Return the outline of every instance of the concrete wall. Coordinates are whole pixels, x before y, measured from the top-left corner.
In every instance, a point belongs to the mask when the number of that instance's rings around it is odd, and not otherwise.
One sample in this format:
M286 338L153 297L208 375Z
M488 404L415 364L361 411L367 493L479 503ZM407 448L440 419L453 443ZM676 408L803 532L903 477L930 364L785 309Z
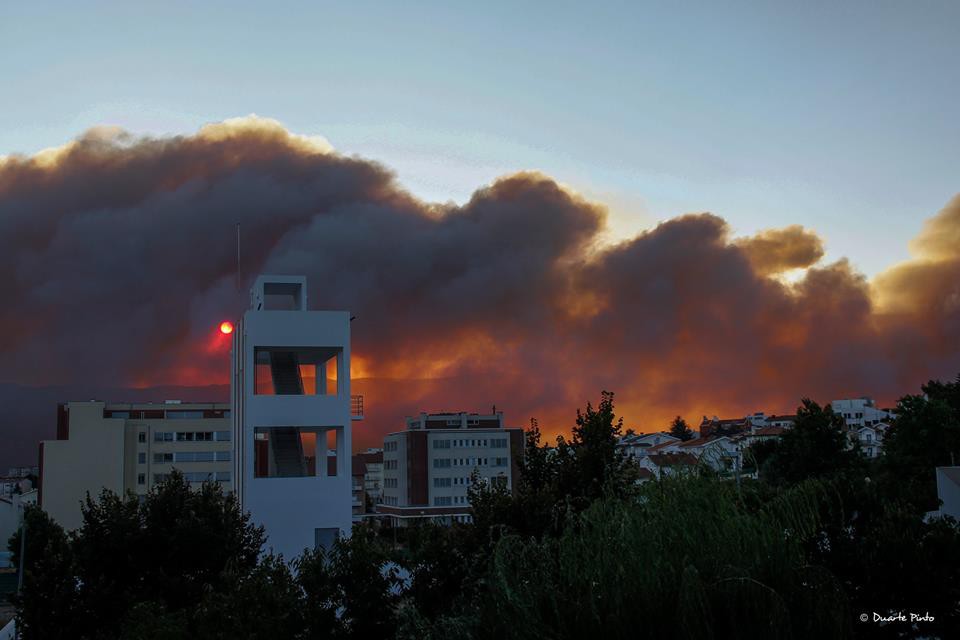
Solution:
M122 494L124 487L124 421L103 418L104 402L74 402L69 404L70 420L70 440L43 441L42 494L42 508L65 529L72 530L78 528L82 522L80 504L88 493L95 498L104 488Z

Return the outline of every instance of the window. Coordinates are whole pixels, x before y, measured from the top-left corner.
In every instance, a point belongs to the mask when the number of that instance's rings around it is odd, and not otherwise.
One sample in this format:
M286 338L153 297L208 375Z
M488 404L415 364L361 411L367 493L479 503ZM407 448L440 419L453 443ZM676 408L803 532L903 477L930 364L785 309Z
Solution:
M215 441L231 441L232 439L230 431L213 431Z
M146 481L146 474L144 473L139 473L137 477L137 484L140 485L144 485Z
M146 452L139 452L138 455L138 464L146 464Z
M388 441L384 443L384 452L393 452L397 451L397 441Z
M199 410L166 410L166 419L204 419L203 411Z
M174 454L171 452L164 453L155 453L153 460L155 464L173 463L174 459Z
M495 438L491 440L491 448L507 448L507 438Z
M434 459L433 464L433 468L449 468L451 465L451 459Z
M384 470L396 470L398 467L398 460L388 460L384 462Z
M146 432L142 431L138 433L138 442L141 443L146 443Z
M504 457L496 457L492 466L497 467L506 467L508 463L508 458Z
M452 496L436 496L434 499L434 506L450 506L452 503Z
M394 478L385 478L384 481L384 488L397 488L398 484L398 479Z
M172 442L174 438L174 433L170 432L154 432L154 442Z
M450 487L452 483L452 478L446 477L448 478L434 478L434 488L441 488Z
M228 462L232 460L232 451L219 451L215 453L215 461L223 461Z
M450 449L450 440L433 440L433 449Z

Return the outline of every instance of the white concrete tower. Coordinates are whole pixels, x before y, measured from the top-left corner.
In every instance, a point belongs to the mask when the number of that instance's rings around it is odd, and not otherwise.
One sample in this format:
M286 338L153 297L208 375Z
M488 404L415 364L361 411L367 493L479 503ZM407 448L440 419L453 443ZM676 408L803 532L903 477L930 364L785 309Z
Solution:
M328 547L337 536L349 535L351 524L351 421L362 415L362 400L350 396L350 314L346 311L308 311L305 276L259 276L251 291L251 303L234 334L232 353L232 412L235 435L235 488L243 509L251 511L253 523L265 525L268 547L290 560L307 548Z

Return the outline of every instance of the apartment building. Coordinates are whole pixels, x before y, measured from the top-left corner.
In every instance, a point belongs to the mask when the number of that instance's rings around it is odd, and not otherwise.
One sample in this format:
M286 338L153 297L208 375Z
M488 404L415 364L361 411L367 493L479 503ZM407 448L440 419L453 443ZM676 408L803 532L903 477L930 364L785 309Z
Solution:
M865 426L871 426L882 423L888 423L893 417L892 411L878 408L873 400L867 396L862 398L846 399L835 400L831 402L831 407L834 413L842 416L847 426L857 428Z
M88 493L96 497L104 488L119 494L131 493L142 496L177 468L191 484L208 480L218 482L227 493L233 489L232 439L230 405L222 403L183 403L175 400L159 403L109 403L101 401L67 402L57 407L57 439L40 442L40 455L38 504L54 519L70 531L81 525L80 503Z
M384 477L383 472L383 453L382 449L367 448L368 449L355 455L364 463L364 476L363 478L364 492L370 499L374 506L382 502Z
M250 292L250 305L233 334L231 391L236 452L234 467L236 491L244 510L250 511L253 523L264 526L268 537L266 547L291 559L307 548L329 548L338 536L349 535L352 519L351 498L351 420L362 419L362 398L350 396L350 314L346 311L308 311L306 278L302 276L259 276Z
M406 430L389 434L384 440L383 455L383 499L377 512L387 515L395 526L406 526L412 519L429 519L448 524L455 521L469 521L471 514L468 492L474 474L482 481L511 489L518 476L523 453L523 430L518 428L505 428L502 412L486 415L461 412L457 413L425 414L407 419Z

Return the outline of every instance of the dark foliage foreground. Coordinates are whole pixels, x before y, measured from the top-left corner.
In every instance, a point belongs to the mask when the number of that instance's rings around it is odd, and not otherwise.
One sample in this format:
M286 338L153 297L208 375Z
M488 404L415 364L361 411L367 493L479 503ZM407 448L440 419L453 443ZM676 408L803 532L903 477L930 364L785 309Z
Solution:
M960 382L925 384L924 395L903 398L880 460L870 460L847 448L840 421L828 409L806 400L798 411L798 422L777 444L758 447L746 457L759 478L720 477L706 468L658 481L637 483L636 466L619 456L614 446L622 425L615 417L612 393L578 415L570 442L561 438L553 450L542 448L536 423L528 430L524 472L512 493L478 483L471 489L474 523L449 527L426 525L399 531L379 531L360 525L326 554L310 551L291 561L262 553L264 535L215 484L194 490L176 473L143 500L106 493L84 504L82 528L68 535L37 508L27 511L26 588L15 602L23 639L310 638L744 638L947 637L960 626L960 531L953 520L924 518L937 505L932 469L960 456ZM920 624L859 622L861 613L929 612L935 619ZM9 541L18 564L19 535Z

